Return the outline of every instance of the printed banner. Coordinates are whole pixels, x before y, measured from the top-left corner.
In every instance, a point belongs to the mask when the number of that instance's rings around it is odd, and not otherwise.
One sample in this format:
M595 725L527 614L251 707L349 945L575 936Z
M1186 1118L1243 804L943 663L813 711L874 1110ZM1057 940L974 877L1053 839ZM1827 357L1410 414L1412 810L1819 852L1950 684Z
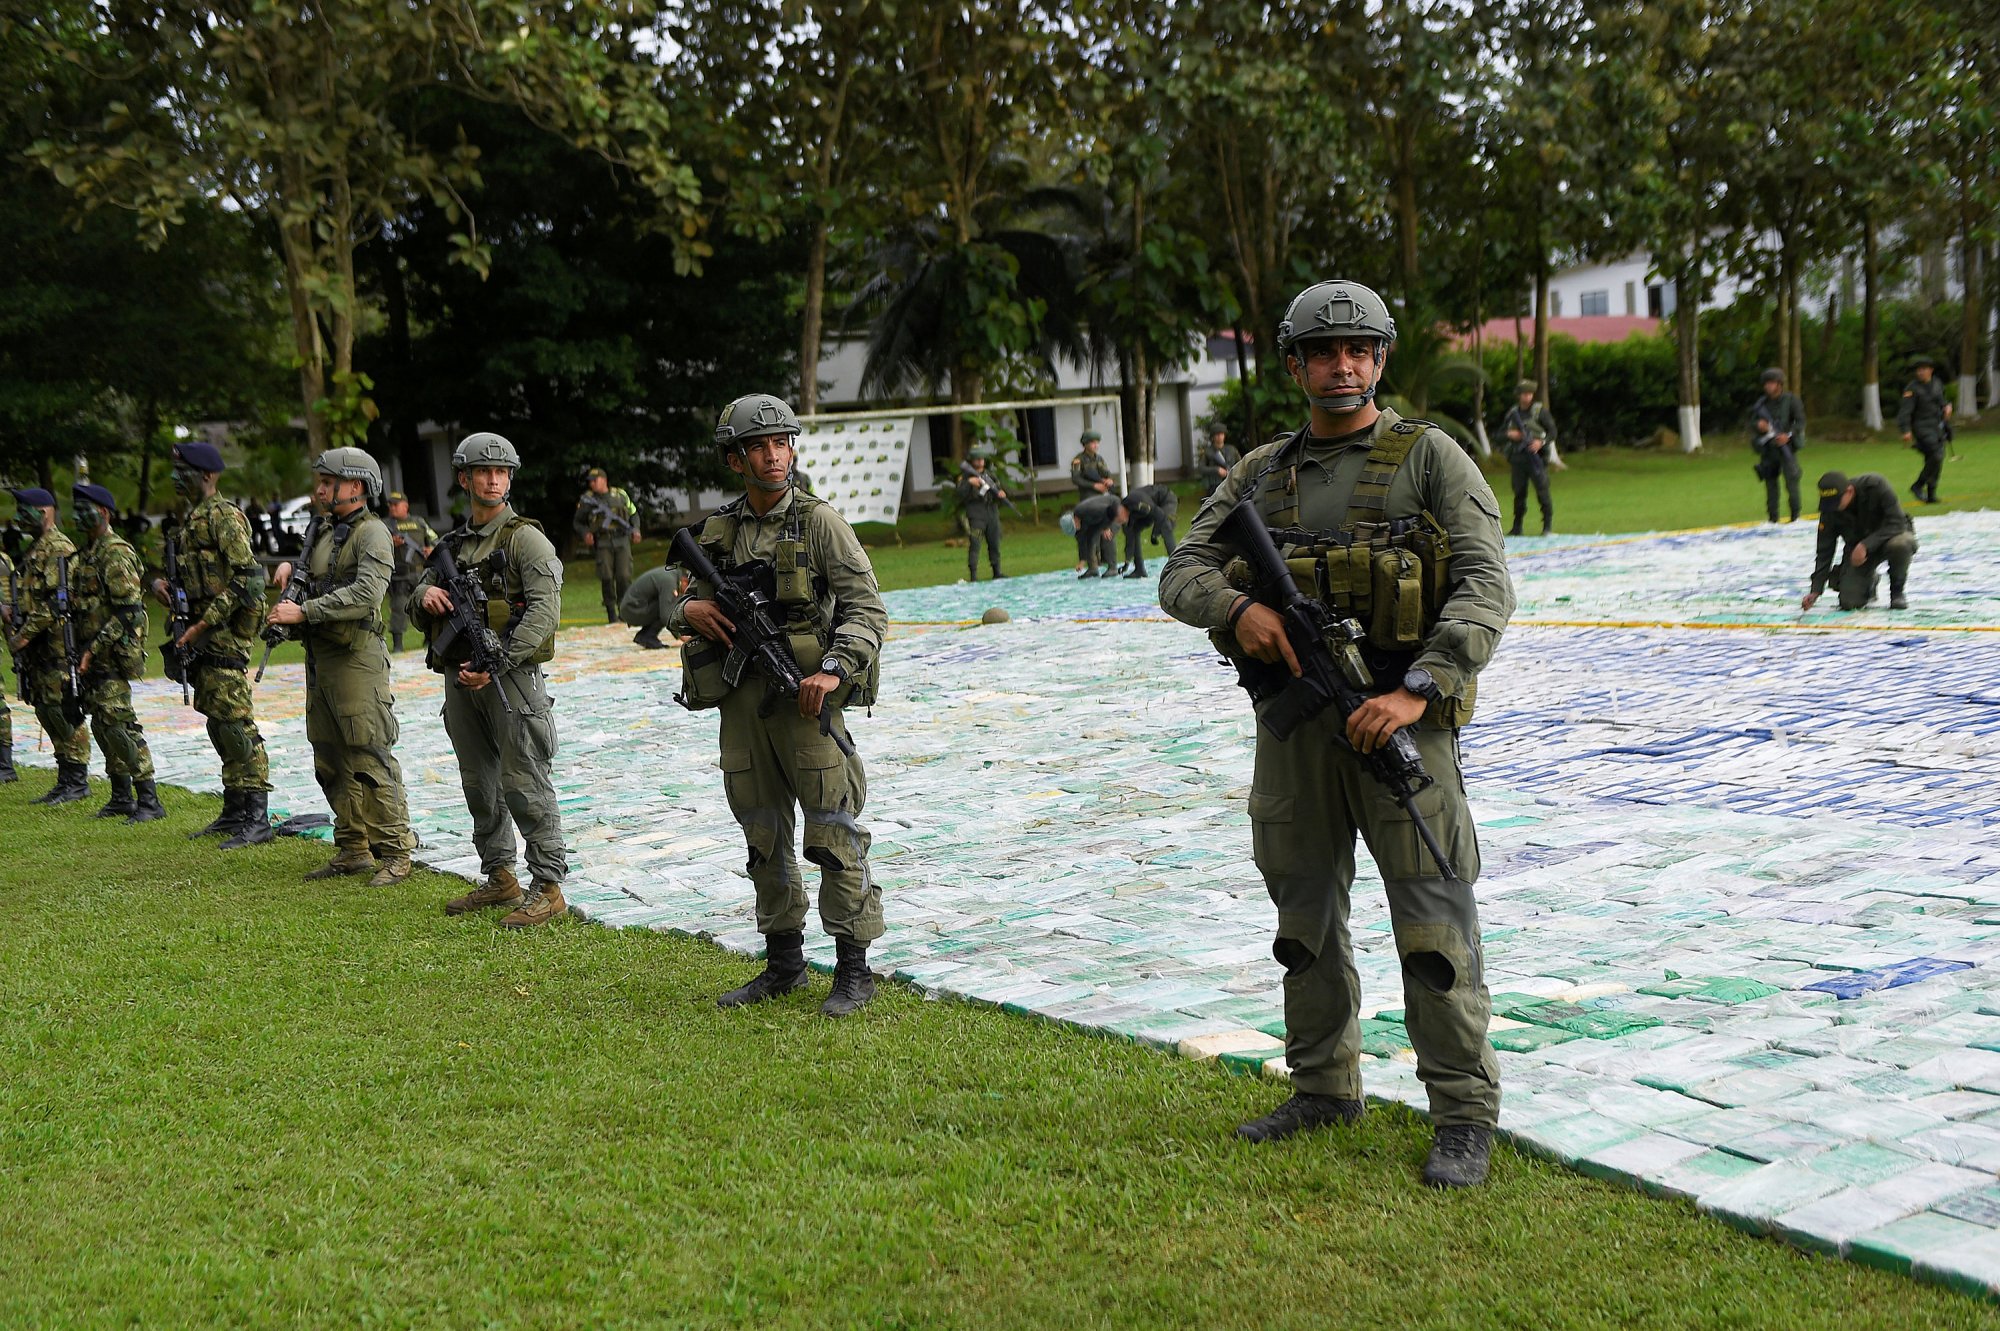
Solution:
M808 426L797 442L797 466L816 496L830 503L849 523L870 522L896 523L916 418L905 416L848 422L826 421Z

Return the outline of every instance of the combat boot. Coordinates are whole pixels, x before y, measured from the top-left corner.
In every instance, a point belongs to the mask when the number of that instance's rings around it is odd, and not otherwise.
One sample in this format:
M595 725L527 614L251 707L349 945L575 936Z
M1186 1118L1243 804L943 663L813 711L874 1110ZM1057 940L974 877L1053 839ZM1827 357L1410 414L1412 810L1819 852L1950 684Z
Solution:
M375 857L365 848L342 848L325 864L304 874L301 881L319 881L346 876L356 876L373 872L376 867Z
M111 798L95 814L95 818L125 817L135 812L138 807L134 798L132 778L113 774L109 779L111 787Z
M165 818L166 812L158 797L155 781L149 779L139 779L134 784L134 810L126 820L127 825L141 824Z
M392 633L391 637L392 647L392 652L396 653L400 653L404 650L403 633Z
M222 794L222 809L217 818L204 828L189 835L189 839L197 839L210 835L231 835L236 831L241 817L242 793L236 790L225 788Z
M719 1007L732 1008L750 1005L798 990L807 984L807 966L804 954L802 929L766 934L765 968L745 985L721 995L716 1001Z
M1553 529L1552 522L1545 522L1542 527L1540 534L1543 538L1553 534Z
M1509 530L1506 535L1518 537L1524 534L1521 520L1517 519L1514 524Z
M233 850L271 842L276 834L269 821L267 791L246 791L241 793L240 816L234 835L222 843L221 850Z
M510 909L521 904L523 895L518 879L510 868L501 868L491 873L486 880L471 891L447 903L443 909L447 915L455 916L483 909L503 907Z
M634 635L633 642L644 649L651 650L663 650L666 646L658 636L658 626L649 624L643 627Z
M1139 579L1147 577L1147 573L1143 566L1136 566L1131 570L1124 575L1126 579Z
M1435 1188L1467 1188L1481 1185L1488 1177L1493 1129L1479 1125L1459 1124L1440 1127L1436 1131L1433 1145L1423 1169L1423 1182Z
M872 1000L876 991L875 979L866 962L867 944L847 938L836 937L837 959L832 991L820 1008L824 1015L837 1018L850 1015Z
M57 781L50 791L32 803L51 806L73 802L87 798L88 794L87 766L58 759Z
M1268 1114L1240 1125L1235 1134L1243 1140L1258 1143L1283 1140L1299 1133L1332 1124L1350 1126L1360 1121L1365 1112L1365 1103L1358 1099L1343 1099L1328 1095L1295 1091L1290 1098Z
M410 875L412 868L410 857L405 853L392 853L379 859L379 866L369 881L369 887L382 887L391 886L405 881Z
M13 762L12 753L12 741L0 742L0 784L16 782L19 778Z
M567 904L559 883L534 881L520 904L500 921L500 927L510 929L524 929L546 924L567 913Z
M1892 589L1889 604L1890 610L1904 610L1908 608L1908 601L1902 589Z

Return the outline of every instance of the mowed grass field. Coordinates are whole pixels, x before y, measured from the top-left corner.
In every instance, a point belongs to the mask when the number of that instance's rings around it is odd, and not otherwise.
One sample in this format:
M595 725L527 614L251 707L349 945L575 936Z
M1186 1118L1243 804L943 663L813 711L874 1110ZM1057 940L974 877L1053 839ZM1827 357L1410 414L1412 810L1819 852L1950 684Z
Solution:
M328 848L294 840L227 855L184 837L213 815L214 798L163 790L172 818L141 829L91 820L91 804L46 810L28 804L53 778L38 767L0 794L0 1252L0 1326L167 1325L973 1327L1972 1327L2000 1322L1991 1304L1742 1234L1691 1210L1500 1149L1489 1188L1446 1197L1416 1183L1430 1129L1405 1111L1373 1109L1361 1127L1261 1149L1235 1142L1232 1126L1281 1100L1284 1089L1161 1053L887 985L870 1010L842 1024L818 1016L827 981L766 1008L724 1013L711 1000L755 968L700 942L565 922L523 937L438 910L463 884L425 871L388 891L301 883ZM1762 500L1743 454L1687 457L1581 454L1558 480L1559 530L1683 527L1758 516ZM919 539L935 517L913 516L876 556L885 586L914 585L927 567L962 568L963 552ZM1990 435L1964 439L1943 488L1966 507L2000 501ZM1827 466L1915 473L1904 450L1851 444L1808 453L1808 481ZM1010 565L1067 567L1073 545L1052 528L1009 547ZM566 594L596 600L581 565ZM718 789L716 832L731 834Z

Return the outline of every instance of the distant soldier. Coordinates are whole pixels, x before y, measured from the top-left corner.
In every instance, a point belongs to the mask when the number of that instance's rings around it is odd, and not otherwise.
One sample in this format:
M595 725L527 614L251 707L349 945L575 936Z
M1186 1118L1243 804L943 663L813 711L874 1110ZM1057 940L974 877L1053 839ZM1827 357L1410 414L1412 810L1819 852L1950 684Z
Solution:
M225 467L220 451L211 444L191 439L174 447L174 489L186 511L174 534L180 576L194 621L173 645L184 662L196 710L206 717L209 738L221 761L223 811L195 836L222 835L225 851L274 840L268 817L268 758L254 715L248 670L251 648L263 626L264 569L251 550L249 524L241 511L217 493L218 477ZM168 583L159 578L152 588L161 601L168 602Z
M404 650L404 635L409 627L408 600L422 574L425 561L438 540L438 534L422 519L412 516L408 496L399 490L386 495L387 523L393 550L393 570L389 585L389 626L392 650L399 653Z
M165 810L158 799L150 750L132 705L130 681L144 674L148 621L140 560L134 548L115 531L116 503L110 491L88 482L73 485L73 526L84 543L70 570L70 589L75 611L75 641L80 654L79 671L90 727L104 756L112 793L96 817L119 817L131 825L165 818Z
M1784 372L1774 367L1763 372L1761 395L1751 408L1752 445L1758 456L1754 472L1765 482L1768 520L1779 521L1779 480L1782 476L1789 501L1790 522L1798 520L1801 511L1800 466L1795 455L1804 443L1805 414L1799 396L1786 390Z
M1001 528L998 505L1008 497L989 468L996 453L991 446L982 444L973 448L962 466L957 488L968 539L968 581L976 582L981 543L985 542L992 576L996 580L1004 576L1001 569Z
M611 487L605 470L593 467L588 473L588 488L579 500L573 522L574 530L582 535L586 547L594 551L601 596L608 623L619 623L619 606L632 581L632 543L638 527L637 507L624 489Z
M1547 406L1536 402L1537 386L1533 381L1523 380L1517 384L1517 402L1503 417L1502 431L1507 441L1503 448L1511 464L1513 491L1513 523L1509 535L1522 536L1529 485L1533 486L1542 517L1542 536L1552 533L1552 506L1548 473L1556 435L1555 424Z
M1879 474L1868 473L1849 478L1839 471L1828 471L1819 480L1820 515L1816 559L1809 592L1801 599L1801 608L1809 611L1829 584L1836 591L1840 611L1857 611L1874 602L1877 570L1886 562L1889 572L1891 610L1907 609L1906 585L1909 568L1919 547L1910 518L1902 511L1891 484ZM1836 542L1844 542L1838 562L1834 559Z
M1099 445L1102 436L1096 429L1087 429L1080 436L1081 451L1072 459L1070 466L1072 481L1080 500L1110 492L1114 483L1114 473L1108 462L1100 454Z
M280 600L270 611L269 624L296 630L306 650L306 736L313 749L314 775L333 813L335 854L328 863L304 875L308 881L370 873L369 886L393 886L409 877L416 841L409 828L403 777L392 748L400 738L380 610L395 564L393 537L367 504L382 491L380 466L361 448L328 449L313 462L315 506L325 514L296 566L282 565L279 579L307 578L303 602Z
M20 562L18 616L10 631L10 647L15 657L24 696L50 740L57 763L57 780L50 790L32 802L51 806L88 798L89 731L75 717L82 700L73 700L66 716L65 701L67 666L61 624L57 615L58 587L75 561L76 547L57 526L54 495L40 487L13 490L17 506L14 522L16 529L33 540Z
M1128 513L1118 495L1103 492L1079 502L1071 513L1081 569L1079 579L1114 576L1115 542L1116 531L1127 521Z
M1165 544L1166 556L1171 557L1177 547L1176 530L1177 494L1167 485L1156 484L1137 488L1124 498L1123 505L1128 515L1125 540L1127 578L1143 578L1147 576L1141 548L1142 528L1154 545Z
M642 573L634 580L620 604L620 617L626 624L639 626L633 640L636 645L649 650L665 649L666 644L657 636L672 614L672 609L686 582L685 574L678 566L669 564L654 568Z
M4 547L0 547L0 634L11 640L11 627L14 621L19 593L18 578L12 559ZM5 701L4 689L0 689L0 784L11 783L19 780L12 758L13 739L10 708Z
M1209 443L1201 450L1198 466L1204 482L1204 498L1213 494L1240 458L1240 452L1227 442L1227 427L1219 420L1210 425L1208 432Z
M1913 377L1903 391L1897 422L1903 440L1922 454L1925 463L1910 491L1919 502L1938 503L1937 487L1950 435L1953 408L1946 399L1943 385L1935 379L1937 364L1931 357L1919 357L1913 363Z

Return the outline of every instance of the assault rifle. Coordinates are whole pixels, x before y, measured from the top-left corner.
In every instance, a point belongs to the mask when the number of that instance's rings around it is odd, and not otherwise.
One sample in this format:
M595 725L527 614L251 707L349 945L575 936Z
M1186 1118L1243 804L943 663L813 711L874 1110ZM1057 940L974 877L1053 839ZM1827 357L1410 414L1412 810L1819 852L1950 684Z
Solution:
M592 491L587 492L583 501L586 509L602 516L609 529L608 535L619 535L636 534L636 524L633 518L618 514L611 507L608 494L601 496Z
M179 646L179 640L193 624L190 603L181 575L178 537L169 535L164 542L164 565L168 610L165 641L160 645L166 677L180 684L184 706L190 704L189 658L191 654Z
M714 589L714 600L733 627L730 645L722 667L724 682L733 689L752 668L766 680L766 694L758 713L768 717L779 701L798 697L804 680L780 621L774 594L764 585L770 569L761 561L734 569L727 575L720 573L699 546L689 527L675 534L668 558ZM821 706L819 732L833 739L843 753L853 755L851 742L832 727L833 707Z
M72 726L81 725L85 718L81 681L78 669L79 654L76 644L74 620L75 610L69 589L68 558L59 556L56 560L57 581L54 610L61 629L64 675L61 709L65 720Z
M457 563L449 539L439 539L426 563L452 604L445 623L432 640L431 651L436 661L460 664L470 672L488 675L498 692L505 712L513 713L503 678L509 668L504 643L487 622L488 593L479 578L463 571Z
M989 493L1018 517L1025 516L1012 499L1001 493L997 478L990 472L980 472L971 470L968 465L961 473L964 477L975 481L984 491Z
M288 603L302 606L311 595L311 579L307 569L307 563L320 523L320 517L316 514L309 519L300 552L293 563L290 576L283 591L272 606ZM253 682L261 682L275 647L284 641L296 639L298 635L293 626L276 624L267 621L261 632L264 650Z
M1279 741L1288 740L1302 725L1334 706L1343 722L1370 697L1376 684L1360 650L1366 636L1359 622L1301 593L1253 502L1239 502L1219 526L1217 536L1245 551L1256 582L1255 600L1279 613L1302 674L1294 678L1286 667L1252 660L1239 664L1239 682L1256 702L1265 703L1258 722ZM1434 782L1424 767L1409 729L1396 730L1386 745L1360 756L1364 767L1404 808L1444 877L1457 879L1446 852L1416 806L1416 795ZM1347 743L1343 724L1340 742Z

